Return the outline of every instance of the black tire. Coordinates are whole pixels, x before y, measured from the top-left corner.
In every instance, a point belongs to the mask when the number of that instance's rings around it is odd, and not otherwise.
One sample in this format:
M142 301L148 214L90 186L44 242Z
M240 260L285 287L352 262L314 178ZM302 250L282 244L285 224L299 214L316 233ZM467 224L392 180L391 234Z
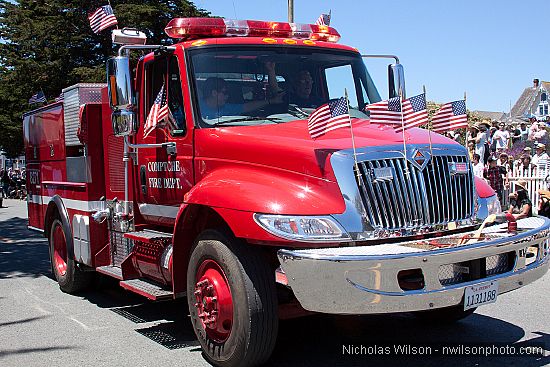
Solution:
M463 319L471 315L475 312L476 308L472 308L464 311L462 303L460 305L419 312L414 313L417 317L425 321L436 323L453 323Z
M84 271L79 269L75 261L71 256L67 256L68 252L66 241L65 239L71 237L71 235L63 225L63 224L59 218L55 218L52 223L48 239L49 241L50 259L52 267L52 271L62 291L70 294L74 294L89 287L93 279L93 273ZM65 257L61 256L66 264L64 271L57 266L55 257L56 255L55 246L60 237L59 237L62 231L65 249ZM63 243L59 243L59 248L63 247ZM56 231L61 231L57 233L57 241L56 238Z
M263 262L259 250L241 242L231 236L212 230L207 230L200 235L191 254L187 275L187 297L192 325L203 350L206 359L215 366L229 367L238 366L254 366L264 363L270 356L275 345L278 329L277 302L274 272L271 272L267 263ZM221 270L231 292L232 308L231 330L225 340L216 340L210 335L212 331L207 329L198 314L198 297L195 293L198 279L204 263L213 263Z

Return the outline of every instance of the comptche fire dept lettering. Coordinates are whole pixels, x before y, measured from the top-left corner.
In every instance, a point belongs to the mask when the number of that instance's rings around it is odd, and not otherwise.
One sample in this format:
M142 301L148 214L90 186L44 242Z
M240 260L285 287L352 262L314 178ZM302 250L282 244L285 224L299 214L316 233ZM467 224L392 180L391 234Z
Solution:
M371 55L363 55L356 48L336 43L341 36L334 28L320 25L213 18L175 18L166 25L166 34L176 40L172 46L146 45L144 33L129 29L113 30L112 41L121 45L116 56L107 59L107 84L79 84L63 89L64 99L29 112L23 115L27 176L29 228L43 232L49 243L53 273L62 291L74 294L89 285L96 272L115 278L123 288L153 300L186 297L191 324L208 361L217 367L252 366L267 362L275 346L279 320L312 314L372 314L423 311L423 316L456 320L470 315L478 306L495 301L500 293L511 291L542 277L548 268L550 220L532 217L518 222L516 233L507 233L505 223L484 230L479 224L499 211L497 195L486 183L474 177L466 149L443 136L414 127L399 134L392 126L371 122L366 106L383 101L366 66ZM308 118L318 108L326 112L329 101L343 96L346 88L349 101L348 111L353 128L328 129L314 140L308 134ZM389 56L388 75L389 94L383 98L405 97L404 69L396 56ZM169 121L155 121L155 117L161 105ZM464 306L465 294L472 302Z

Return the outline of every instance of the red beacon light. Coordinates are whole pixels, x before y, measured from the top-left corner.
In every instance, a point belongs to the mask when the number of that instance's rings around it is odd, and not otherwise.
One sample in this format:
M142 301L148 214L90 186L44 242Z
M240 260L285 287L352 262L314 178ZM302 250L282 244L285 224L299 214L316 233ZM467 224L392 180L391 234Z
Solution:
M308 39L320 41L337 42L340 38L340 34L332 27L309 24L247 20L234 20L219 18L175 18L169 22L165 29L166 34L172 38L183 39L187 40L192 39L214 37L230 37L234 36L249 37L278 37L287 38Z

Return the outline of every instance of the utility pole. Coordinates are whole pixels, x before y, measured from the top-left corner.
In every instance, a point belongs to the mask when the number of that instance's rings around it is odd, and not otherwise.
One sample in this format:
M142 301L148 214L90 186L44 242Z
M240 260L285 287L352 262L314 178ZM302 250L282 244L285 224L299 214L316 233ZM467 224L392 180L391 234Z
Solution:
M288 19L289 23L294 23L294 0L288 0Z

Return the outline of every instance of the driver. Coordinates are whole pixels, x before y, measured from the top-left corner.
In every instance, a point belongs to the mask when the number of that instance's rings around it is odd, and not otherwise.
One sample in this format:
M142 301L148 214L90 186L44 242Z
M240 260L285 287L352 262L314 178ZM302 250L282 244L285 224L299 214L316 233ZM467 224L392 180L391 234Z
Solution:
M291 85L292 83L292 91L289 95L289 103L304 108L316 108L325 102L320 98L312 93L313 87L313 79L309 71L305 69L302 69L293 75ZM271 61L265 63L265 65L268 75L269 84L271 92L275 95L280 89L277 84L275 72L275 63Z
M239 104L231 103L227 103L229 95L226 81L224 79L216 77L210 77L204 82L203 89L203 98L200 103L200 108L202 117L208 119L215 119L222 116L241 115L264 107L270 104L282 104L284 93L280 93L273 97L270 97L263 100L252 101Z

